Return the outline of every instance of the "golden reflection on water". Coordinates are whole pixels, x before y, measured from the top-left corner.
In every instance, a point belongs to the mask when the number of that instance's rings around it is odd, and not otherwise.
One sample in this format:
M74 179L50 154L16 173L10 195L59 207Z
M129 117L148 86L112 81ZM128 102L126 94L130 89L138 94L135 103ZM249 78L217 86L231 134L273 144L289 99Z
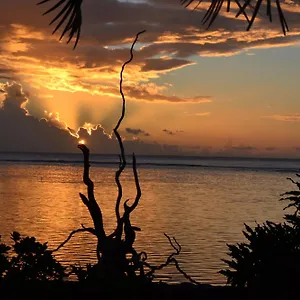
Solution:
M147 252L150 262L159 263L173 250L162 233L166 232L171 236L175 236L182 246L182 253L179 258L182 268L199 282L225 283L224 277L216 273L224 266L220 259L226 257L226 243L234 243L243 240L241 232L244 222L252 224L256 221L261 222L267 219L281 222L283 214L282 210L283 206L278 200L279 194L291 188L289 183L284 179L288 174L260 172L241 172L180 168L144 168L139 171L142 191L142 197L139 205L132 214L132 224L141 227L142 231L137 233L136 247ZM24 235L35 236L41 242L48 241L49 248L53 248L60 244L71 231L82 225L93 226L86 208L81 202L78 192L87 192L82 182L82 168L78 166L55 165L49 166L41 165L1 164L0 169L0 233L6 242L14 229ZM108 233L114 229L116 222L114 209L117 190L114 180L114 168L92 167L91 176L95 183L95 194L103 212L105 228ZM77 234L56 256L60 261L71 263L79 262L83 265L88 262L95 261L95 239L87 233ZM129 168L121 178L124 190L124 199L134 199L136 193L132 174ZM171 276L173 281L184 281L181 275L177 274L175 268L169 268L160 274L164 277Z

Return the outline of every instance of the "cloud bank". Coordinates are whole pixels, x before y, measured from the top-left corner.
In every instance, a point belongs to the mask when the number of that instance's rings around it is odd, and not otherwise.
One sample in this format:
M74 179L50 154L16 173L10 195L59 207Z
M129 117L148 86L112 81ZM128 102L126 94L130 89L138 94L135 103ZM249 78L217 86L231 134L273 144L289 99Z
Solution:
M29 101L20 84L14 82L11 84L2 84L0 87L2 91L1 99L0 118L0 137L1 141L0 148L0 152L8 152L12 151L21 152L45 152L72 153L77 151L77 145L79 140L84 140L93 153L115 154L119 152L117 140L105 132L103 128L99 125L87 126L76 131L68 127L67 124L60 120L58 113L53 113L45 112L45 117L40 120L28 114L26 106ZM164 145L156 143L147 143L137 139L124 139L124 147L128 153L134 152L138 154L177 154L181 151L179 147L175 146ZM149 136L149 133L139 129L126 128L126 132L136 135Z
M147 101L194 102L211 101L211 95L198 95L188 98L169 96L166 87L159 89L162 85L154 80L175 70L193 65L195 56L230 56L251 49L279 47L298 44L300 35L299 6L283 4L291 31L286 38L282 36L278 18L274 10L274 24L269 24L265 18L258 16L256 24L250 32L245 32L246 24L243 18L234 18L235 9L230 13L222 11L209 31L200 25L205 10L208 6L208 2L202 3L199 9L191 13L175 1L158 1L154 0L142 1L92 0L83 2L83 19L82 38L76 51L71 52L71 45L57 42L58 35L51 36L51 29L47 25L53 16L40 16L47 9L47 5L39 6L19 0L2 3L2 17L0 21L0 37L2 42L0 46L0 78L14 80L19 77L22 82L26 82L37 88L74 92L84 92L111 97L118 97L118 83L120 66L128 57L128 49L136 33L142 29L147 29L146 33L142 35L136 48L134 61L128 68L126 74L126 85L129 100ZM145 88L140 89L136 87L146 83L151 83L157 86L157 91L151 93Z

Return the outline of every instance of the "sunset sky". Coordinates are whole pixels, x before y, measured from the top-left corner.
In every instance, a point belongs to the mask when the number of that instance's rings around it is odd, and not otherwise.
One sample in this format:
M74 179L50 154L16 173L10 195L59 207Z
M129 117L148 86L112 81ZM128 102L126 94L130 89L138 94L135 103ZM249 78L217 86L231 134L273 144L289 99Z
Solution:
M82 36L77 48L73 50L73 45L58 41L59 34L51 35L53 27L47 26L55 14L42 16L43 12L57 1L51 1L49 5L36 6L37 0L13 0L1 2L0 34L0 97L2 104L0 112L1 140L0 151L36 151L75 152L78 139L85 139L94 152L103 153L117 152L116 141L109 136L120 114L119 75L122 64L129 58L129 48L137 32L145 29L135 48L134 60L126 69L124 75L124 91L127 101L127 113L120 130L127 143L128 151L146 154L172 154L270 156L300 157L300 6L282 4L291 31L284 37L274 8L274 23L269 25L263 8L250 32L245 32L246 24L242 17L234 19L234 10L227 14L224 8L209 31L200 23L207 5L204 1L196 11L184 9L177 0L85 0L83 4L83 19ZM71 135L68 126L77 138Z

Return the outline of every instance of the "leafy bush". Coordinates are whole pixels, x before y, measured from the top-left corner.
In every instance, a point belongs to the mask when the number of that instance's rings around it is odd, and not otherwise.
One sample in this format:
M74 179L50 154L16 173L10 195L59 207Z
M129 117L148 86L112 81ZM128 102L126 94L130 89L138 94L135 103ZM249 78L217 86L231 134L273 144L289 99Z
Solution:
M61 280L66 276L65 269L53 256L51 251L47 250L47 243L42 244L36 241L35 237L28 237L22 238L18 232L12 232L11 238L14 243L12 247L10 247L4 244L0 244L0 273L2 281L3 280Z
M10 265L10 263L8 257L8 252L11 248L4 244L5 243L0 243L0 281L2 280L6 273ZM0 237L0 242L1 240L1 235Z
M245 224L246 229L242 232L248 241L247 243L239 243L235 245L227 245L230 251L228 254L233 260L223 260L230 267L219 272L227 277L227 283L235 287L247 287L251 289L271 288L275 290L286 288L297 287L298 281L300 277L300 234L299 230L300 220L299 212L300 206L300 184L288 178L297 186L299 190L287 192L283 194L280 200L291 202L283 209L290 208L295 208L294 214L286 214L285 217L286 222L282 223L275 223L267 221L261 225L257 224L254 229Z

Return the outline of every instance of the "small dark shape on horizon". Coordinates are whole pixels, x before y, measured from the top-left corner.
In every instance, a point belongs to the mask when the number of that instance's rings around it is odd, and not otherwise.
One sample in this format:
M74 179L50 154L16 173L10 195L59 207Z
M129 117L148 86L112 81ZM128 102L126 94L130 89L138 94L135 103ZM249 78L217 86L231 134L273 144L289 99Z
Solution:
M275 147L265 147L265 150L269 151L273 151L279 148Z
M163 129L162 131L169 135L175 135L175 132L172 131L167 129Z
M151 135L147 132L141 129L129 128L125 128L126 132L130 134L136 135L136 136L138 135L149 136Z
M232 147L232 149L242 151L248 151L257 150L257 148L252 146L236 146Z

